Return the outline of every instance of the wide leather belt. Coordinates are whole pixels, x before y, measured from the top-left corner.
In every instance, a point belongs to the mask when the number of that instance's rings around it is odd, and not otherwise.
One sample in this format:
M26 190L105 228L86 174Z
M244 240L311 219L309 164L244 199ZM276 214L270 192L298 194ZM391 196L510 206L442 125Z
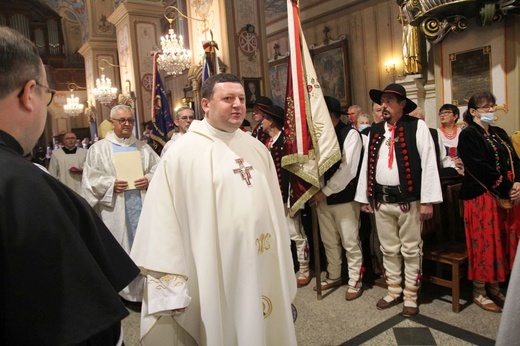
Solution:
M385 203L398 203L405 202L406 198L402 192L400 186L391 186L376 184L375 189L375 200Z

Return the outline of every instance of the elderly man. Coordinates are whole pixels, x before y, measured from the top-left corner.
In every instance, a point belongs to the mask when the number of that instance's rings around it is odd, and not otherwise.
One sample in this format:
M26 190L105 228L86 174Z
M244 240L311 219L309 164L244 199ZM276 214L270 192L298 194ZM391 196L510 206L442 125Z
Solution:
M49 167L50 174L79 194L81 193L82 172L87 153L87 150L76 146L76 142L77 138L75 134L71 132L64 134L63 140L64 146L61 148L54 150L51 157Z
M195 118L193 109L186 106L184 106L179 108L176 112L174 123L177 128L178 128L178 132L173 133L172 137L170 139L165 145L161 153L161 158L165 154L168 149L170 149L174 142L187 132L192 122Z
M36 46L19 33L6 27L0 27L0 168L0 263L0 300L1 312L0 334L4 345L119 345L123 341L120 321L129 314L116 293L126 286L138 273L138 269L120 247L101 220L87 203L69 188L25 159L22 154L29 153L43 131L47 117L47 106L51 103L55 91L48 87L46 73Z
M289 238L282 200L274 163L269 152L264 145L239 129L245 116L245 93L240 79L232 74L215 74L203 83L201 91L201 106L205 113L204 121L194 121L187 134L182 136L161 160L149 189L149 194L144 206L131 256L148 278L143 303L141 333L143 345L172 345L181 340L183 344L256 345L296 345L296 340L290 304L296 292Z
M388 292L376 305L378 309L386 309L400 303L402 291L402 268L404 263L404 303L402 314L405 318L418 314L417 294L421 281L422 244L421 233L421 221L433 217L433 203L442 203L442 194L436 160L435 146L426 123L408 115L417 107L414 102L407 98L405 88L398 84L390 84L383 90L369 90L372 101L381 105L384 122L374 124L371 129L355 199L363 204L361 211L374 213L377 232L380 240Z
M82 187L82 194L90 205L95 208L107 226L126 252L130 252L137 227L142 206L149 183L153 176L159 157L149 145L137 139L133 134L134 120L132 109L125 105L117 105L111 109L110 115L113 131L108 132L105 138L92 145L88 152L84 168ZM117 171L115 162L125 154L131 152L138 152L143 176L129 182L119 178L123 172ZM142 283L134 282L129 288L120 293L127 301L141 301Z
M346 116L348 117L348 121L346 118L342 117L342 121L353 126L353 127L357 129L357 119L362 113L362 108L358 105L352 105L348 108Z

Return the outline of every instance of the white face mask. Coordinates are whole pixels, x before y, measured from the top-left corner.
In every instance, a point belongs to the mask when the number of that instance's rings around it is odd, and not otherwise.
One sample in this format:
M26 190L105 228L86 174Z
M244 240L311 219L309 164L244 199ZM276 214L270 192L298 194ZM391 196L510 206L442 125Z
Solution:
M369 124L362 124L358 126L358 131L361 132L367 128L371 127L370 126Z
M495 114L493 113L480 113L481 116L480 119L481 122L487 125L489 125L493 122L495 118Z

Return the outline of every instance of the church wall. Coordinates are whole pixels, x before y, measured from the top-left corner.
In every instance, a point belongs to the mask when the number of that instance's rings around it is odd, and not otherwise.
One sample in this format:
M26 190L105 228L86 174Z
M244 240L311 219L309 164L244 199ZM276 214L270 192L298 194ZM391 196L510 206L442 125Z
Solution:
M330 1L307 7L303 6L301 16L304 33L309 46L323 43L325 36L323 31L326 27L331 30L327 34L330 39L337 39L342 35L346 35L348 44L348 55L351 104L359 104L365 112L370 112L371 102L368 96L368 90L372 88L382 88L393 81L393 76L387 73L384 67L384 62L393 59L397 61L401 54L401 24L396 20L399 9L394 0L382 1L349 2L346 6ZM279 20L272 24L277 28L277 32L267 27L267 51L268 59L272 59L274 55L273 45L278 44L283 57L289 49L286 28L282 29ZM349 107L345 103L342 107Z

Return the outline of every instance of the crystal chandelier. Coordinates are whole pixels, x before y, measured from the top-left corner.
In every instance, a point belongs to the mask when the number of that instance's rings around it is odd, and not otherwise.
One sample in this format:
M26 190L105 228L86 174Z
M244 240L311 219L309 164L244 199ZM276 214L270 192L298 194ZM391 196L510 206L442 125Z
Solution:
M84 105L80 103L79 102L79 98L74 96L73 91L80 89L85 90L87 89L82 87L81 87L74 83L69 83L68 87L71 93L70 97L67 98L67 102L63 107L66 114L72 117L75 117L82 113L84 109Z
M169 27L168 34L161 37L161 44L162 54L158 57L157 62L160 69L164 71L169 75L178 75L182 74L182 71L189 68L191 64L192 56L191 51L184 48L184 43L182 35L176 35L173 28L173 20L179 16L186 19L201 21L204 23L204 31L206 31L206 20L185 16L176 6L166 6L163 15L169 23Z
M92 92L93 97L102 104L107 106L111 105L114 99L116 99L118 92L118 88L112 87L112 83L111 79L106 77L104 73L103 73L105 66L98 65L101 71L101 77L96 79L96 88L93 89ZM98 62L103 62L110 66L115 67L120 67L119 65L113 64L108 61L109 60L103 59L99 59Z
M82 113L84 109L84 105L79 103L79 98L74 96L71 92L71 96L67 99L67 104L63 107L65 111L66 114L73 117L77 116Z
M96 79L96 88L92 90L92 94L94 98L102 104L106 105L110 105L117 96L118 88L112 87L112 83L109 77L107 79L103 73L101 77Z
M169 33L161 37L162 54L158 57L157 61L160 69L164 70L169 75L173 75L182 74L182 71L190 67L191 61L191 51L185 49L182 35L177 36L172 28L170 28Z

